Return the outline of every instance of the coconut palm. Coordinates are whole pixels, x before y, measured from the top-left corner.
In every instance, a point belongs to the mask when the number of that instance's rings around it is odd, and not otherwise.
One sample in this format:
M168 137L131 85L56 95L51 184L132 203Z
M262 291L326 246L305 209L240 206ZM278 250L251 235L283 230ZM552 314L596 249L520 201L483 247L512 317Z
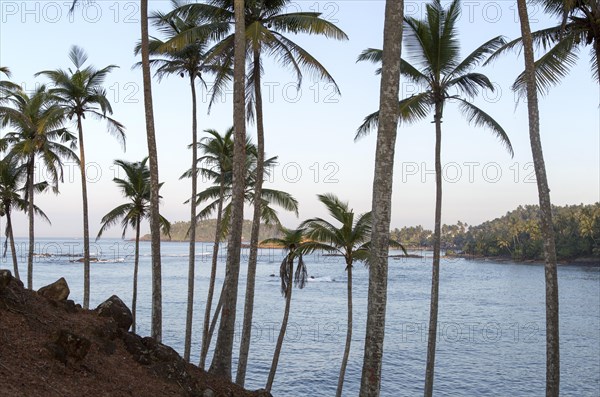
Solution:
M148 14L148 0L140 0L141 56L146 133L149 158L151 196L150 201L150 216L151 232L152 274L152 317L151 334L153 338L160 342L162 338L162 278L160 240L159 186L158 159L156 144L156 138L152 97L149 43ZM73 11L79 0L73 0L70 11Z
M537 183L540 208L540 227L544 243L546 299L546 347L547 351L546 374L546 397L559 397L560 385L559 323L559 303L555 240L550 196L541 142L536 76L536 66L534 61L533 38L530 28L526 0L518 0L517 3L523 41L525 70L524 77L527 99L530 138L532 154Z
M99 239L106 230L120 222L122 229L122 237L124 238L127 231L131 226L135 231L135 246L134 263L132 309L133 322L132 325L132 332L136 333L136 318L139 252L140 227L142 220L150 218L150 172L147 165L148 157L139 162L129 162L122 160L115 160L114 164L122 169L125 174L125 178L114 178L113 180L117 185L121 191L122 195L130 201L126 203L118 206L106 214L101 220L102 224L96 239ZM166 235L170 235L170 222L161 216L160 219L162 233Z
M504 39L500 36L487 41L461 61L456 23L460 15L460 0L455 0L445 10L439 0L434 0L426 8L426 20L421 20L411 17L404 17L405 31L404 41L409 53L409 59L422 67L421 71L405 60L401 60L401 74L414 83L427 87L424 91L399 102L400 114L399 121L409 123L424 119L433 109L436 141L435 149L436 197L431 300L428 351L425 387L425 396L432 394L437 326L441 229L442 186L441 147L441 127L444 107L448 103L456 102L469 123L490 129L506 147L512 156L513 152L508 136L499 123L469 100L477 95L481 89L494 90L494 86L485 75L470 71L504 43ZM359 61L379 62L382 57L382 50L367 49L359 57ZM367 117L357 133L358 137L368 132L377 122L378 111Z
M337 86L332 77L322 65L304 49L284 35L288 33L304 33L321 35L341 40L347 39L346 34L332 23L321 18L319 13L282 13L290 0L278 0L260 1L252 0L246 2L244 11L245 17L245 28L246 50L249 57L248 66L246 93L247 114L249 119L256 119L258 159L256 192L260 197L264 176L265 151L264 146L264 128L261 83L263 71L262 58L265 54L273 56L285 65L292 67L300 87L304 70L312 73ZM243 386L245 378L251 335L254 297L256 266L261 213L260 202L256 202L254 208L246 291L244 317L236 382ZM182 6L174 12L190 15L201 20L217 23L223 21L234 23L234 2L230 0L213 0L206 4L199 3ZM232 65L234 50L234 34L228 34L209 51L208 58L222 65ZM206 28L202 26L182 34L179 40L192 40L204 34ZM221 85L222 80L227 77L227 68L221 73L217 73L216 86Z
M280 266L281 292L285 299L285 305L284 314L273 357L265 389L270 392L273 384L276 372L289 317L291 302L293 285L301 289L305 286L308 273L302 256L308 252L304 235L304 229L292 229L281 228L282 237L266 239L260 244L271 244L282 247L286 254ZM296 270L294 273L294 262L297 261ZM312 243L313 248L315 243Z
M245 65L246 61L245 38L241 32L245 32L244 0L234 0L234 11L235 28L234 51L233 98L234 144L232 168L232 211L231 226L232 232L230 233L227 247L226 278L224 282L224 301L216 348L213 356L210 371L215 374L231 379L231 370L238 286L241 250L241 236L243 221L245 171L246 153L245 155L246 127L245 122L246 116L244 103L245 99Z
M191 90L192 110L192 168L191 173L196 176L191 179L191 197L195 197L197 193L197 165L198 161L197 116L197 106L196 83L200 82L206 86L203 76L208 73L214 73L220 67L207 64L204 59L208 43L207 38L196 40L191 44L182 46L166 45L164 41L153 37L150 41L150 52L153 57L150 61L150 66L155 68L155 75L159 81L170 75L178 75L188 78ZM196 206L193 199L190 203L189 253L188 282L188 292L186 326L184 346L184 359L188 361L190 357L193 313L195 270ZM185 31L197 26L195 21L189 17L185 19L173 14L167 15L162 12L154 12L151 17L156 27L166 36L165 40L169 40ZM173 9L181 6L180 0L172 0ZM140 51L140 44L136 48L136 53Z
M373 223L371 241L368 298L368 305L364 351L360 391L362 397L379 397L385 330L385 318L387 298L387 281L392 189L394 180L390 171L394 165L394 153L399 113L398 107L400 76L402 29L404 1L387 0L385 8L380 94L380 122L377 137L374 171L372 210Z
M19 268L12 225L12 210L27 211L28 203L21 195L26 190L25 181L27 177L26 172L26 166L17 162L15 158L5 157L0 163L0 217L6 216L6 227L5 231L6 239L4 245L4 249L3 256L6 257L8 243L10 243L13 265L14 277L20 280ZM48 182L41 182L34 185L34 191L39 192L46 190L48 186ZM50 223L49 219L44 212L34 205L34 211L39 216Z
M90 259L88 202L83 122L87 115L106 121L107 132L116 137L125 149L125 138L124 125L109 116L113 113L112 108L103 85L106 78L117 66L111 65L99 70L91 66L84 67L88 57L84 50L77 46L72 46L69 53L69 58L76 70L48 70L37 73L36 76L41 75L48 77L53 85L52 92L58 97L60 105L64 109L66 117L76 123L78 135L80 167L82 188L84 257L84 284L83 307L88 309L90 296Z
M227 130L225 134L221 135L215 130L210 129L204 131L210 135L202 139L197 145L203 155L196 161L205 165L200 169L200 173L216 182L219 187L218 199L216 213L217 218L211 266L211 272L204 317L201 350L199 367L204 369L208 346L209 325L215 285L219 246L222 239L221 223L226 180L231 182L231 177L233 150L233 126ZM195 200L194 207L197 207L199 201ZM196 218L190 227L195 226ZM185 176L191 176L191 169L190 174Z
M534 62L537 91L544 93L557 84L569 73L571 68L577 63L579 51L585 47L590 46L591 70L593 78L600 83L600 3L595 0L535 0L541 4L547 12L561 19L560 24L531 33L532 45L541 49L545 52L538 60ZM503 45L487 62L491 61L508 51L524 48L524 36ZM522 96L526 97L527 77L523 71L517 78L512 88Z
M232 190L230 174L226 172L223 176L217 175L215 179L223 179L223 184L210 186L197 196L198 205L208 201L207 205L198 215L200 219L206 219L217 211L217 232L215 242L223 239L229 234L232 209ZM267 225L281 226L277 211L270 204L275 204L284 210L293 212L298 216L298 202L289 193L273 189L261 189L261 222ZM246 167L248 173L245 185L245 201L250 204L254 203L256 195L256 146L248 142L246 149L248 156ZM201 364L203 364L211 342L214 325L223 303L223 292L221 292L213 319L210 323L210 311L206 310L205 327L208 332L207 336L203 341L203 348L201 352ZM214 291L214 278L216 271L216 257L218 250L218 246L213 251L213 270L211 270L211 284ZM275 166L277 157L271 157L264 162L267 170Z
M63 159L80 162L73 150L77 138L63 126L65 119L64 109L58 104L58 98L42 85L30 95L20 89L11 90L0 106L0 128L8 127L12 129L0 141L0 148L10 147L8 156L13 158L26 166L26 189L25 198L28 202L27 210L29 222L28 276L27 285L30 290L33 286L34 223L34 215L35 211L34 196L36 189L36 183L34 179L36 160L40 161L46 169L45 173L50 179L49 183L53 190L58 194L58 183L63 181ZM70 147L64 146L63 143L70 144Z
M299 227L306 229L305 233L307 240L320 243L319 248L343 256L345 260L347 275L347 331L345 348L337 387L336 396L341 397L343 388L344 379L350 351L353 321L352 310L352 272L354 262L361 261L366 264L368 260L371 232L372 217L370 212L359 215L356 219L353 210L349 208L348 203L342 201L333 194L322 194L317 197L326 207L331 217L341 225L337 226L322 218L314 218L304 221ZM390 245L399 246L404 250L398 243L390 241Z

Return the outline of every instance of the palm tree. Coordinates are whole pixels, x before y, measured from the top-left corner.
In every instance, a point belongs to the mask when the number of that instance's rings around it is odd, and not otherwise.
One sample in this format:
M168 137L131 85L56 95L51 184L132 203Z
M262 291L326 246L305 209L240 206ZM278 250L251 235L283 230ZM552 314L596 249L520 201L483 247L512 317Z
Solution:
M513 151L508 137L502 127L491 117L462 96L473 98L478 94L480 89L494 90L494 86L485 75L470 71L487 56L499 48L504 42L503 37L496 37L483 44L461 61L459 57L460 48L457 36L456 22L460 14L460 0L454 0L446 11L439 0L435 0L426 7L427 14L425 21L410 17L404 17L406 34L404 40L412 60L424 68L420 71L405 60L401 60L401 74L415 83L427 87L425 91L399 101L400 114L399 121L409 123L425 118L433 109L436 139L435 154L436 186L436 197L431 300L427 365L425 384L425 396L432 396L437 324L441 230L442 185L441 146L441 127L444 108L447 102L458 102L460 110L471 124L489 128L501 141L512 155ZM377 122L378 112L367 116L356 137L367 132ZM380 61L383 53L379 50L368 49L359 56L359 60ZM451 89L458 94L451 94Z
M273 244L282 247L286 253L280 267L281 292L285 299L285 305L284 314L273 357L272 362L265 389L270 392L273 384L276 372L289 317L293 285L301 289L305 286L307 279L307 270L303 260L303 255L308 253L304 236L304 229L292 229L281 228L283 236L279 238L271 238L263 241L262 244ZM294 273L294 261L297 261L296 271Z
M53 85L52 92L57 96L66 116L70 120L75 119L78 135L80 166L82 189L84 253L84 289L83 304L84 308L89 308L90 290L90 263L88 203L83 124L86 115L91 115L107 122L107 131L116 137L125 149L125 139L124 126L109 116L113 114L111 105L107 97L103 84L109 73L118 66L111 65L99 70L91 66L84 67L88 57L84 50L77 46L72 46L69 53L69 57L76 69L75 71L58 69L39 72L35 75L43 75L49 78Z
M159 179L157 150L152 97L148 24L148 0L140 0L141 24L141 49L143 84L145 116L146 120L146 130L149 160L150 176L150 219L152 264L152 319L151 334L160 343L162 339L162 284L161 251L160 220L159 203L160 199L159 192L160 187Z
M156 144L156 138L152 98L148 22L148 0L140 0L141 49L143 88L147 143L148 147L150 174L150 186L151 192L150 203L152 270L152 320L151 333L153 338L160 342L162 338L162 285L160 243L159 185L158 164L158 158ZM73 0L72 6L70 10L72 13L79 0Z
M233 152L233 126L227 130L225 134L221 135L215 130L210 129L204 131L210 135L202 139L197 145L204 155L197 160L198 163L204 163L205 165L199 172L218 183L218 199L216 213L217 218L211 268L211 272L204 318L201 349L199 366L204 370L208 346L209 325L215 285L219 246L222 239L221 223L226 180L231 181L231 172ZM198 204L198 199L194 203L195 208ZM191 228L195 225L196 219L194 219Z
M0 161L0 216L6 216L6 227L5 231L6 237L3 256L6 257L7 248L8 242L10 244L15 278L20 279L17 256L12 225L12 217L11 215L13 210L27 211L28 203L20 194L27 188L23 185L27 177L26 172L26 166L18 163L14 157L7 157ZM45 182L35 184L34 189L37 192L43 192L49 185ZM48 217L38 207L34 205L34 210L36 214L50 223Z
M563 79L577 62L579 50L587 46L592 46L590 52L592 77L600 83L600 4L595 0L537 0L536 3L541 3L545 10L561 19L558 25L531 33L532 45L539 47L545 52L534 64L537 90L544 93ZM486 63L490 62L507 51L517 49L524 49L525 37L523 36L503 45ZM526 72L522 72L517 78L512 87L522 96L526 96L527 81Z
M538 102L536 80L536 66L534 61L533 40L529 24L526 0L518 0L517 3L523 41L525 68L525 77L528 111L530 141L537 183L540 208L540 223L543 240L545 263L546 309L546 347L547 351L546 374L546 397L559 397L560 385L559 323L559 303L555 240L553 224L551 203L540 135Z
M347 202L343 202L333 194L322 194L317 197L325 205L330 215L341 225L337 226L322 218L313 218L303 222L300 227L306 229L306 239L320 243L319 248L331 252L342 255L345 260L347 274L347 331L345 349L338 381L336 396L341 397L342 393L345 374L349 356L352 336L353 317L352 312L352 273L354 261L361 261L367 263L370 243L372 218L371 211L360 215L355 219L354 212L349 207ZM390 245L399 246L404 250L398 243L390 241Z
M28 201L27 211L29 220L28 276L27 283L28 288L32 290L33 284L34 225L34 195L36 188L34 177L35 164L38 158L46 168L46 174L50 176L50 184L55 192L58 192L58 183L63 181L62 159L80 162L72 149L76 141L76 137L62 126L65 120L65 111L58 103L58 98L47 90L45 86L40 86L30 95L20 89L11 90L0 106L0 128L10 127L14 130L7 133L0 141L0 148L11 146L8 155L26 166L26 182L27 190L24 198ZM61 143L69 143L72 147L66 147Z
M205 55L207 44L207 38L195 41L191 44L182 46L167 45L161 39L151 38L150 43L150 52L153 57L150 61L150 66L156 68L155 75L160 81L164 77L171 75L178 75L189 78L192 103L192 164L191 197L195 197L197 193L197 165L198 161L197 116L197 106L196 83L197 79L205 85L202 74L217 71L217 67L205 63ZM195 269L196 221L196 205L192 199L190 205L189 253L188 292L186 326L184 348L184 359L188 362L190 357L193 313ZM196 26L195 21L190 18L183 19L174 14L168 15L161 12L154 12L151 17L155 24L167 37L167 41L183 32ZM172 0L173 9L181 6L179 0ZM136 48L136 53L140 51L140 44Z
M211 270L211 278L209 292L214 292L214 287L216 271L216 262L218 251L218 243L228 235L232 209L231 199L232 195L231 172L225 168L220 173L212 169L201 168L200 172L211 176L219 183L209 187L197 195L197 206L207 201L209 202L198 215L198 219L208 219L216 210L217 216L217 222L215 240L215 248L213 248L213 266ZM291 211L298 215L298 201L288 193L272 189L263 189L261 193L261 222L268 225L281 226L277 211L271 207L271 202L287 211ZM247 174L245 193L245 201L250 204L254 203L256 195L256 146L249 141L246 146L247 160L246 164ZM218 317L218 313L222 306L223 291L221 292L213 319L210 322L210 306L214 295L210 294L207 304L207 309L205 315L205 328L208 334L203 340L203 346L201 352L200 365L204 364L212 337L213 325ZM271 157L264 162L267 169L275 166L277 157ZM224 166L228 167L231 163L231 158L226 160Z
M253 0L245 2L245 14L246 50L249 56L246 92L248 119L256 119L258 156L256 194L260 197L264 176L265 149L264 144L264 123L261 84L263 70L262 57L265 53L273 56L285 65L292 67L300 87L302 81L303 69L315 74L338 87L332 77L322 65L304 49L285 36L286 33L304 33L321 35L341 40L347 39L346 34L332 23L321 18L319 13L282 13L290 0L278 0L260 1ZM250 250L245 300L244 320L236 380L237 384L244 385L251 337L257 255L261 213L260 202L255 202L250 243ZM226 21L234 23L234 2L230 0L213 0L206 4L202 3L182 6L177 12L215 23ZM230 34L215 45L209 52L208 58L222 65L231 65L234 53L234 34ZM198 27L185 33L180 39L191 40L203 34L205 27ZM227 68L222 72L217 74L217 85L221 85L222 77L226 77Z
M122 195L130 201L118 206L106 214L101 220L102 224L96 239L99 239L106 230L120 221L123 230L122 237L124 238L128 228L131 226L135 231L135 243L132 310L133 321L132 326L132 332L136 333L136 318L139 252L140 226L143 219L149 218L150 214L149 206L150 198L150 172L147 165L148 158L146 157L140 162L129 162L122 160L115 160L114 164L123 170L125 174L125 178L114 178L113 180L117 185L121 191ZM170 222L161 216L160 219L162 233L166 235L170 235Z
M377 136L372 205L372 224L369 277L368 304L364 353L360 392L360 397L378 397L380 391L387 296L387 281L392 189L393 183L392 171L394 164L394 153L399 113L398 103L399 95L402 31L404 0L387 0L385 8L380 96L380 122Z
M210 372L231 379L231 371L236 311L241 249L241 234L243 223L243 214L246 154L245 153L246 131L245 118L245 64L246 60L245 43L245 36L241 33L245 31L244 0L234 0L235 37L234 42L234 103L233 108L234 130L234 144L232 174L232 207L231 230L227 247L226 278L224 282L223 306L216 347L211 365Z

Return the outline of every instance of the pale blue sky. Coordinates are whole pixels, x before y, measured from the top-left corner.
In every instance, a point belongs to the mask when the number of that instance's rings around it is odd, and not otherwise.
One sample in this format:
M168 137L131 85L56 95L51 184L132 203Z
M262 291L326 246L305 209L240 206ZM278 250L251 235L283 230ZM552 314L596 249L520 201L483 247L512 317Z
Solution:
M363 117L378 107L379 80L372 64L355 64L356 57L364 48L381 46L384 1L295 1L289 10L318 10L341 27L351 39L343 43L316 37L297 36L293 38L326 66L342 90L342 97L333 96L333 89L306 76L300 92L296 92L292 73L267 61L264 74L266 146L269 155L279 155L280 165L274 171L271 186L291 192L301 203L300 220L289 214L280 214L285 225L293 227L303 218L326 215L314 195L329 191L347 200L357 212L370 210L375 134L353 143L354 134ZM146 144L141 89L141 72L130 68L136 61L132 49L139 36L139 9L137 1L98 1L70 16L67 12L69 1L0 1L0 65L10 67L14 81L30 87L43 80L32 77L39 70L70 67L67 54L72 44L84 47L89 55L89 62L100 68L112 63L121 67L109 77L106 87L113 101L114 117L127 126L127 153L123 153L115 140L103 132L104 124L88 119L84 125L88 160L91 234L96 235L102 215L123 201L113 183L112 160L118 158L134 161L146 155ZM532 172L525 103L515 108L515 95L510 90L511 83L522 68L522 60L515 53L482 70L500 87L498 93L488 93L474 102L498 120L510 136L516 155L512 159L488 131L469 127L452 105L447 107L444 120L442 154L445 171L443 222L451 224L459 220L474 224L499 216L521 204L537 203L536 185L528 177ZM600 200L600 91L590 74L587 48L569 77L540 102L542 135L553 203L562 205L594 202ZM182 204L189 194L188 182L177 179L190 163L190 96L187 80L174 76L153 85L161 181L165 180L163 214L172 221L188 219L188 207ZM429 121L399 128L394 179L392 227L417 224L433 225L434 191L433 161L434 131ZM464 56L496 34L514 38L520 34L513 1L465 1L459 26ZM38 196L37 202L53 220L52 226L37 222L38 236L79 236L81 227L80 184L77 168L68 167L60 195ZM232 106L230 94L207 115L207 101L204 95L199 104L199 128L223 131L232 124ZM532 8L533 30L548 26L552 20ZM406 13L417 17L426 3L406 1ZM15 221L15 235L26 236L26 219L18 215ZM150 9L169 9L168 1L150 1ZM402 92L409 95L415 88L403 83ZM109 236L121 234L116 228ZM247 130L254 136L254 125Z

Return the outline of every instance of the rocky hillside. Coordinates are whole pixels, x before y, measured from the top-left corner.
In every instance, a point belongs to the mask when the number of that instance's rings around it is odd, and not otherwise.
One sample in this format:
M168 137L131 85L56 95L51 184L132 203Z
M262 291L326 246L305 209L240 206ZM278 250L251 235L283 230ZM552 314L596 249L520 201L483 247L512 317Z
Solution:
M132 321L131 312L118 297L113 296L94 310L85 310L68 298L69 290L64 278L36 292L28 290L6 270L0 270L0 394L4 397L49 396L186 396L209 397L225 396L242 397L266 397L271 395L265 391L249 392L223 379L214 377L187 363L170 347L163 345L148 337L143 338L128 331Z

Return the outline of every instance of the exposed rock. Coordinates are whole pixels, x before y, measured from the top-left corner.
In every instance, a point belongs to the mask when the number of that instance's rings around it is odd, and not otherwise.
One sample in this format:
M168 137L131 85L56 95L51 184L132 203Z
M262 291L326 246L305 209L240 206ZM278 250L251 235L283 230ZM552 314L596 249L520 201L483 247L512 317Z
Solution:
M114 295L108 299L104 302L99 305L95 310L100 316L112 318L116 323L119 328L126 331L130 328L133 322L133 318L132 314L130 310L123 302L118 296Z
M214 391L210 388L203 391L202 397L214 397L215 395Z
M53 342L49 342L46 346L54 358L66 365L68 361L68 358L73 358L77 363L85 358L89 351L91 344L90 340L63 329L59 331L58 335Z
M70 294L70 290L66 281L64 278L60 278L60 279L53 283L43 287L38 290L38 294L39 294L51 300L62 301L66 300Z
M8 270L0 270L0 292L4 289L5 289L12 279L13 278L11 272Z

